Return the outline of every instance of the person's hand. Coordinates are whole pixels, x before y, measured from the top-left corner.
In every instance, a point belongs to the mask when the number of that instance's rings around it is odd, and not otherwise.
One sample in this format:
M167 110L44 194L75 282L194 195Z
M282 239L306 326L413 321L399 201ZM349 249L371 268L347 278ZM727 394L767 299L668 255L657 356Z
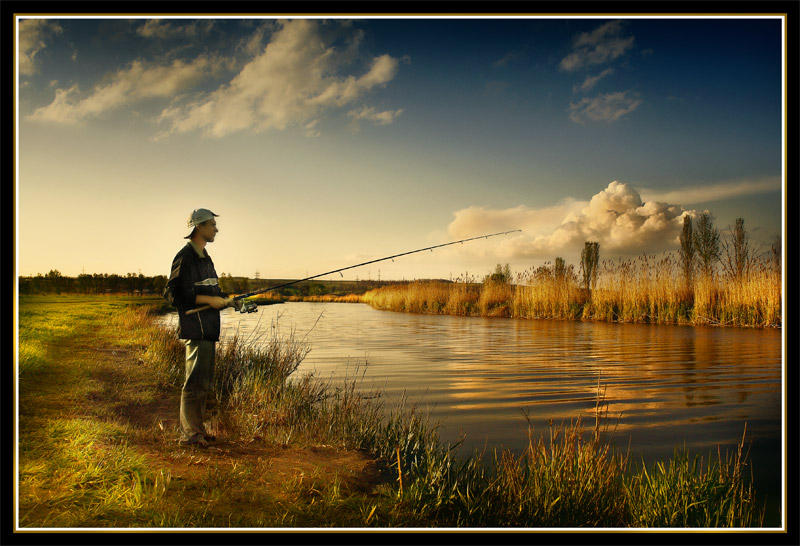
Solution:
M217 310L223 309L229 305L230 299L226 299L221 297L210 297L208 301L208 305Z

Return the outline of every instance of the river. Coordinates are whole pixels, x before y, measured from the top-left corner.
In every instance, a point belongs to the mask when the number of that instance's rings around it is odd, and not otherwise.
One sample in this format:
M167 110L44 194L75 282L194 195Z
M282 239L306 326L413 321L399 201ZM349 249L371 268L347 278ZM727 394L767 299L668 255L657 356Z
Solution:
M461 452L498 447L520 450L527 445L528 418L534 427L534 437L547 436L549 419L561 424L581 416L588 427L593 426L599 385L614 433L614 442L622 451L630 447L635 461L671 458L676 446L686 446L693 455L733 451L745 432L758 496L767 499L767 525L777 526L783 490L783 381L782 332L777 330L420 315L376 310L364 304L291 303L259 307L259 313L243 315L230 309L223 311L223 340L237 330L241 336L278 327L278 331L308 340L312 349L296 373L312 371L320 378L335 381L364 372L364 389L381 388L389 409L404 395L437 424L442 442L453 443L466 434Z

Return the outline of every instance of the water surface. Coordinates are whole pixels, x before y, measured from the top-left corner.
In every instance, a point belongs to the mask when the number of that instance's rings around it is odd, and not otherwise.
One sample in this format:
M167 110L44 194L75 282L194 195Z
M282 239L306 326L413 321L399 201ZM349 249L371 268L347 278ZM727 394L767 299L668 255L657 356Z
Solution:
M559 423L582 417L586 425L593 426L599 388L615 430L614 441L623 450L629 446L637 459L670 458L678 445L707 457L710 452L733 450L746 431L757 489L770 500L768 509L772 526L782 492L782 362L781 331L775 330L440 316L378 311L361 304L289 303L258 308L260 313L245 315L223 310L223 338L238 329L240 336L273 328L306 339L313 347L297 372L314 371L318 377L339 381L364 371L364 388L382 388L388 409L404 395L431 416L444 443L453 443L466 434L462 450L501 447L523 449L527 444L528 418L537 437L548 434L549 420Z

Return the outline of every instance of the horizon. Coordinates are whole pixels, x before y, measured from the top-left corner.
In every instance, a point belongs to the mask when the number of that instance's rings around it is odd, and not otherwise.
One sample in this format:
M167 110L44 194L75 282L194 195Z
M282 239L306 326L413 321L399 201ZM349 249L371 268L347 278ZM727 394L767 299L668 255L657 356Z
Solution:
M195 207L217 212L220 232L209 251L221 276L297 279L393 254L499 231L521 229L523 233L402 258L380 267L384 279L454 278L466 271L480 278L501 263L518 272L553 261L557 255L576 266L585 241L599 241L601 260L676 251L682 218L709 211L721 233L741 216L753 242L767 248L785 230L785 19L773 16L698 18L574 17L452 18L288 17L101 17L18 17L16 275L33 276L55 270L70 278L82 273L167 275L173 255L185 244L185 220ZM68 242L53 246L50 235L54 225L69 232ZM352 279L377 276L377 266L351 271Z

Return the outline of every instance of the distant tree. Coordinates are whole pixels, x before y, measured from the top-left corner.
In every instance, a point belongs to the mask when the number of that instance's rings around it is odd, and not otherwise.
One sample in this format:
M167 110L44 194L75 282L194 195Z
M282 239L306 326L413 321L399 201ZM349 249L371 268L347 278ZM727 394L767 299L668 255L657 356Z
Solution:
M679 250L681 270L682 270L687 287L691 285L692 275L695 259L695 250L693 236L693 225L691 216L685 216L682 231L680 237L680 246Z
M581 256L581 263L583 274L584 285L589 292L594 288L596 284L597 266L599 262L599 242L590 242L586 241Z
M62 289L62 275L57 269L53 269L47 273L46 277L49 287L49 291L53 291L60 294Z
M92 274L94 292L97 294L103 293L105 292L107 275L102 274L98 273Z
M713 276L713 269L715 264L720 258L720 235L719 230L714 227L709 213L705 212L698 218L697 228L693 234L694 246L701 269L704 274L708 276Z
M158 295L162 295L166 286L168 280L166 276L162 275L157 275L152 280L152 290L154 294Z
M308 286L308 295L324 295L328 292L324 284L317 282L311 282Z
M566 273L566 269L565 260L561 257L556 257L554 267L554 277L557 282L561 282L565 279Z
M721 241L725 254L725 260L723 263L723 267L726 273L732 278L740 282L748 273L759 252L758 248L750 246L749 236L744 226L744 218L737 218L733 227L729 228L727 234Z
M120 292L121 284L123 279L120 275L116 274L108 274L105 279L106 283L105 286L105 290L112 293L116 293Z
M83 273L78 276L78 283L80 291L85 294L90 294L92 291L92 275L88 274L83 274Z
M776 236L770 248L770 261L772 266L776 272L781 272L782 250L781 238L778 236Z
M497 264L495 268L494 272L484 278L484 282L490 282L502 284L512 284L512 275L509 264L507 262L505 265Z

